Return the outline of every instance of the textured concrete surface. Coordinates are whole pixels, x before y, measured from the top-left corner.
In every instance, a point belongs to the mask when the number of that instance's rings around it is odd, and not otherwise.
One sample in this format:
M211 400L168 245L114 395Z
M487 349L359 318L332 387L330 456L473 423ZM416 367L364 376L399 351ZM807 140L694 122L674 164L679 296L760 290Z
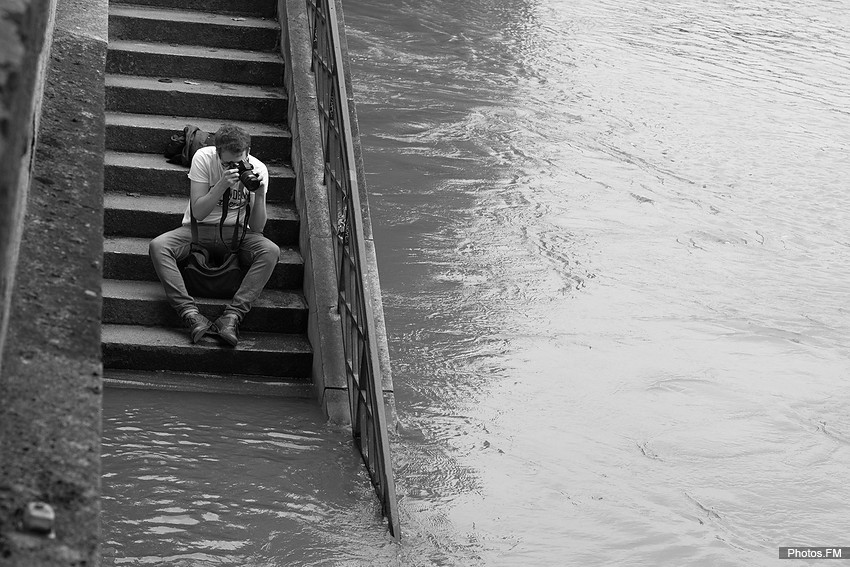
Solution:
M283 81L283 60L276 54L230 49L180 45L166 45L144 42L134 42L123 40L110 41L110 53L107 63L107 72L154 77L175 77L232 83L281 86Z
M277 47L280 30L277 20L248 17L243 13L238 20L229 15L207 13L200 17L197 12L146 7L124 6L115 3L110 9L109 37L121 37L128 40L168 43L179 43L191 36L193 44L214 47L221 45L228 45L235 49L243 49L257 51L273 50ZM169 21L168 27L161 25L163 21Z
M286 120L287 97L277 89L269 89L254 85L233 85L198 79L190 83L175 81L166 84L153 77L145 77L110 75L106 78L106 93L108 106L112 111L144 114L152 108L168 108L171 115L198 116L214 119L226 116L233 120L282 123Z
M160 282L146 281L112 280L105 279L102 286L103 306L102 319L104 323L158 326L182 327L182 323L176 312L166 302L164 291ZM257 300L252 304L252 308L240 325L240 331L297 334L306 333L308 307L301 292L276 289L265 289ZM197 298L196 302L202 314L214 321L230 301L224 299ZM149 307L151 303L157 304L154 308Z
M145 193L149 195L164 195L186 197L187 169L183 166L170 164L158 154L135 154L110 150L105 153L105 190L110 191L140 194L139 179L140 174L146 181ZM294 189L294 178L289 168L273 165L268 166L270 179L267 200L271 202L285 201L291 196Z
M53 26L54 0L24 0L17 2L4 2L0 7L0 152L6 164L0 170L0 355L7 327L13 279L17 262L26 198L28 193L35 135L40 114L41 96Z
M164 152L171 134L176 131L182 130L185 125L191 123L209 132L217 130L221 124L221 120L183 117L131 114L106 112L106 126L107 146L118 152L134 152L155 151L158 155ZM291 137L287 128L282 125L231 121L237 125L247 130L251 136L252 152L261 157L268 167L279 161L287 162L291 149ZM282 200L292 201L291 195Z
M103 72L106 50L106 2L59 0L57 10L33 170L14 283L0 385L0 564L7 566L98 565L101 367L100 354L101 199L103 162ZM54 538L24 533L19 525L23 509L31 501L42 501L52 506L56 513Z
M313 376L316 395L329 419L338 423L348 423L350 419L346 387L340 317L337 312L336 283L326 189L323 184L323 165L315 87L311 72L311 43L305 2L298 0L278 0L278 13L285 14L288 25L283 29L282 46L285 61L286 85L290 100L289 119L293 148L293 163L296 173L296 200L301 218L300 246L305 270L304 293L310 306L308 325L308 335L314 347Z
M196 345L187 340L185 330L180 328L104 324L102 332L103 361L106 368L117 369L161 370L166 368L170 371L252 375L278 381L309 381L312 356L311 346L303 335L240 332L238 346L234 348L223 347L220 340L213 336L205 336Z
M121 278L151 281L158 281L148 254L149 239L137 238L109 238L104 243L104 278ZM282 247L280 257L267 286L286 289L299 289L304 276L304 264L298 250L293 247Z

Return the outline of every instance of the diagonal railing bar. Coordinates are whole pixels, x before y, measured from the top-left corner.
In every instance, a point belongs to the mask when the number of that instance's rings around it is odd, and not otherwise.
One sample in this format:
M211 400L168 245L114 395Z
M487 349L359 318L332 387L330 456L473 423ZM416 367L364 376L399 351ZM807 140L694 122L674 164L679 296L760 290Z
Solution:
M351 122L336 8L333 0L306 0L311 29L313 47L312 64L315 80L324 154L324 182L328 190L329 212L334 233L334 253L338 287L338 307L341 319L345 366L354 442L360 452L388 521L390 533L396 538L400 538L400 526L390 453L383 393L383 384L378 354L374 315L365 272L366 250Z

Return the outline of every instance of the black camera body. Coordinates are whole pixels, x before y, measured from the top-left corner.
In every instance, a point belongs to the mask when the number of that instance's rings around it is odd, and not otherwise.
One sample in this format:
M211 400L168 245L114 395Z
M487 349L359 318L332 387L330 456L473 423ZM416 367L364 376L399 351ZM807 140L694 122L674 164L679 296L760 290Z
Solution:
M237 170L238 168L239 179L248 191L253 192L260 188L261 182L258 176L253 173L253 167L246 158L235 163Z

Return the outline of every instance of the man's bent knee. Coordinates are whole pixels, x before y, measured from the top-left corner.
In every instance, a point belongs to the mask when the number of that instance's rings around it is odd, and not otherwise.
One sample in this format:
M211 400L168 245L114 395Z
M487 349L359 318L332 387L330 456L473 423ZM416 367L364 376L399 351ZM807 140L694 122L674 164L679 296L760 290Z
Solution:
M266 239L265 243L264 241L263 253L272 256L277 259L280 255L280 250L279 246L270 240Z
M272 257L276 260L280 257L280 249L278 245L266 237L263 237L252 245L254 258L259 258L261 257L265 259Z
M163 249L163 244L160 237L157 237L150 241L149 246L149 254L152 258L156 256L160 255Z

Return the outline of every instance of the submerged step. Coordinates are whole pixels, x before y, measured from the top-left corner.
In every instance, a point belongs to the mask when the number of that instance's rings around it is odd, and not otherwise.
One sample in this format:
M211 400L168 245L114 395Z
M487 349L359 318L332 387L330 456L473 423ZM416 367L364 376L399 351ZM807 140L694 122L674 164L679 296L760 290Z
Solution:
M157 281L134 281L105 279L102 284L103 308L102 321L108 324L128 324L150 326L174 327L181 328L182 324L176 312L167 303L162 285ZM242 322L240 330L273 333L305 333L307 328L308 307L303 294L299 291L270 289L266 288L254 303L251 310ZM215 320L222 312L228 301L222 299L196 298L196 302L200 311L211 320Z
M149 195L183 197L187 196L189 190L188 167L168 163L162 155L154 154L106 151L104 155L104 191L127 194L131 193ZM283 166L267 165L269 172L269 188L267 194L267 202L291 202L294 194L295 174L291 168Z
M312 360L312 348L304 335L241 332L238 347L227 346L215 337L205 336L198 344L192 344L186 331L175 328L104 324L102 328L102 355L105 368L248 375L275 379L284 378L309 380Z
M180 226L188 201L188 183L185 197L150 196L136 193L105 193L104 198L104 235L146 238L150 239ZM262 234L280 245L294 245L298 243L298 235L300 220L293 204L271 202L266 205L268 220Z
M176 76L152 77L106 74L105 81L106 109L110 111L144 114L177 115L218 119L224 121L238 120L264 122L286 122L288 99L282 88L277 88L190 79Z
M276 19L255 17L243 13L238 16L206 13L181 9L163 9L155 7L117 4L113 2L109 9L109 37L113 39L181 44L262 51L276 51L279 45L280 27ZM185 2L174 3L183 6L190 6Z
M314 397L312 385L300 379L288 379L284 377L261 377L236 374L208 374L193 372L155 371L115 369L104 369L104 386L118 388L230 394L235 395L250 395L305 399L310 399Z
M150 239L118 237L105 237L104 241L103 278L110 279L121 279L141 281L159 281L152 264L148 251ZM304 263L298 248L294 246L281 246L280 258L266 287L270 289L280 289L289 290L302 288L304 275Z
M284 70L282 57L278 54L212 47L204 47L185 45L172 46L165 44L119 40L109 41L106 68L107 73L156 77L169 76L178 76L190 79L245 84L281 86L283 82Z
M172 134L182 131L186 125L194 125L208 132L216 132L223 122L218 119L106 112L106 148L112 151L162 154L166 149ZM247 131L251 137L251 153L267 164L291 162L291 133L284 123L265 123L238 121L231 122Z

